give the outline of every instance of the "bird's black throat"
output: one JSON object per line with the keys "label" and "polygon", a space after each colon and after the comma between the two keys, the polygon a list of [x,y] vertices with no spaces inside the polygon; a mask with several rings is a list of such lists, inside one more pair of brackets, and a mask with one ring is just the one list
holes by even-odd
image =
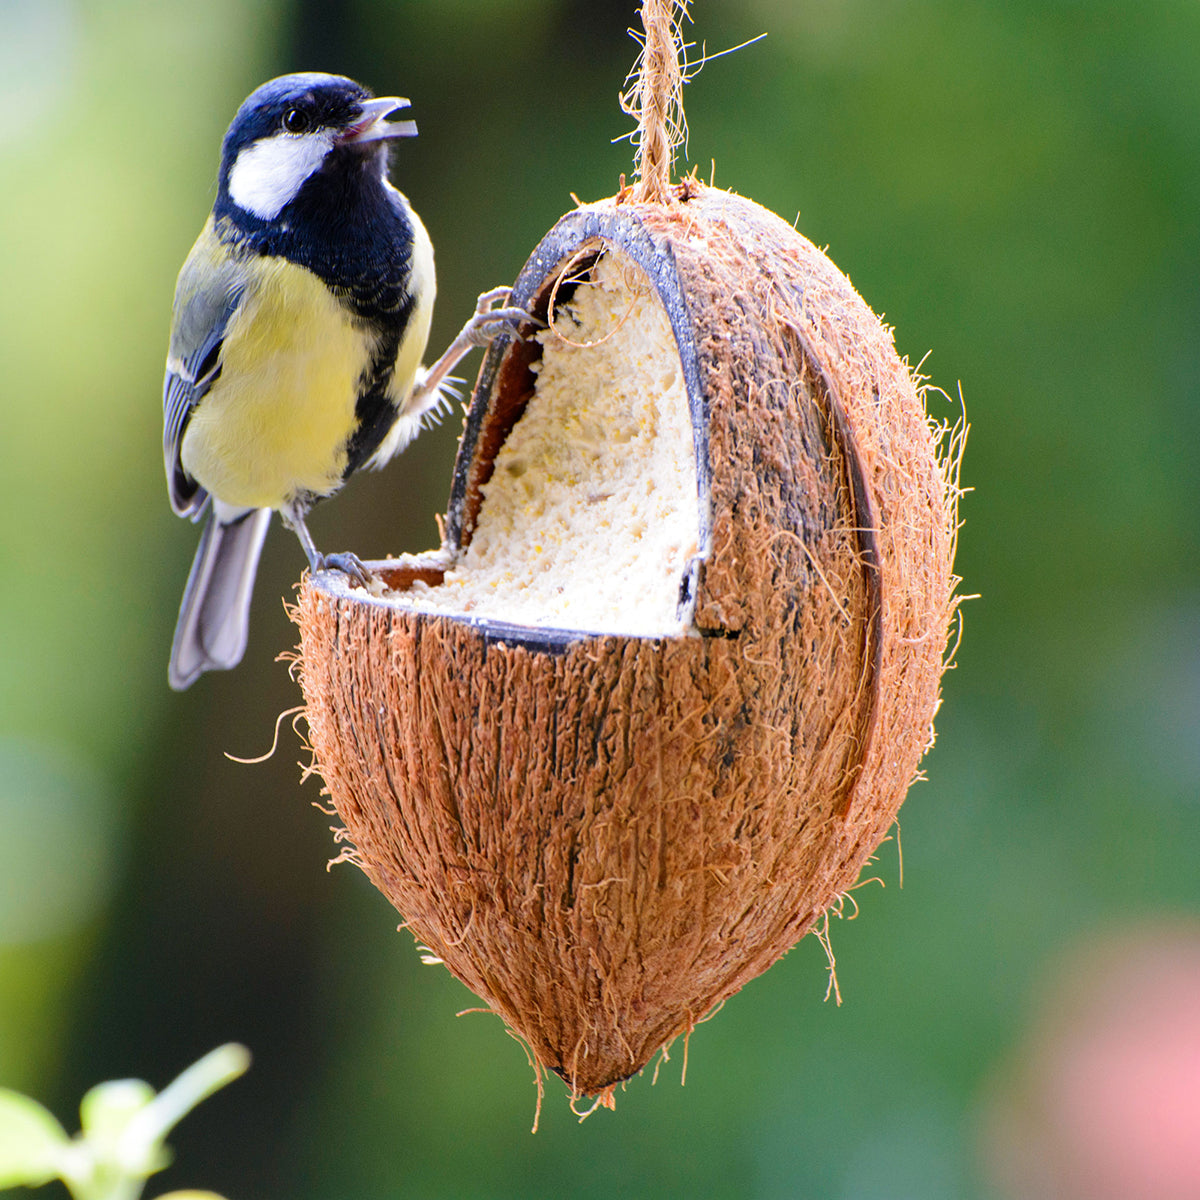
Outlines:
{"label": "bird's black throat", "polygon": [[384,183],[379,156],[387,152],[380,142],[363,146],[347,145],[336,147],[274,219],[263,220],[235,205],[223,188],[214,209],[219,235],[243,253],[282,257],[317,274],[349,309],[381,333],[404,327],[413,304],[410,289],[413,241],[412,225],[396,193]]}

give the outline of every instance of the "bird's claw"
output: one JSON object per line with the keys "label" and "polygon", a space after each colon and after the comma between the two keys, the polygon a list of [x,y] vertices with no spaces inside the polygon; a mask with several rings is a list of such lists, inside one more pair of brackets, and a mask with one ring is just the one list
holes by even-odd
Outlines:
{"label": "bird's claw", "polygon": [[475,312],[477,316],[484,315],[491,311],[494,305],[511,297],[511,289],[505,284],[481,294],[478,298]]}
{"label": "bird's claw", "polygon": [[371,578],[371,572],[356,555],[350,552],[325,555],[321,557],[320,570],[337,570],[348,576],[353,582],[362,587],[367,587]]}
{"label": "bird's claw", "polygon": [[544,327],[545,323],[521,307],[508,304],[498,308],[492,306],[511,299],[511,290],[507,287],[497,287],[479,296],[474,316],[464,329],[463,334],[470,344],[477,347],[487,347],[499,334],[507,332],[520,337],[523,324]]}

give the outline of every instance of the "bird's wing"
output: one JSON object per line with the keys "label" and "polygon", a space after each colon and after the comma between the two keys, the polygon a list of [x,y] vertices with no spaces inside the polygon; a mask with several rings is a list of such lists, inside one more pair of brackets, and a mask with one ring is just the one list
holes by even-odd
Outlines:
{"label": "bird's wing", "polygon": [[182,440],[192,413],[221,373],[221,353],[226,331],[245,294],[246,280],[240,260],[224,254],[209,222],[182,268],[176,290],[171,337],[163,388],[164,435],[164,461],[171,504],[177,514],[197,518],[206,505],[207,493],[184,469],[181,459]]}

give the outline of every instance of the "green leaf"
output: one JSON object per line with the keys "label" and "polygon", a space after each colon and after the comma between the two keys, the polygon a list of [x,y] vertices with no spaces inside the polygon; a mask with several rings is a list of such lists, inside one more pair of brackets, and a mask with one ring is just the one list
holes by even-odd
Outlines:
{"label": "green leaf", "polygon": [[40,1104],[17,1092],[0,1088],[0,1188],[19,1186],[39,1186],[56,1177],[61,1154],[69,1145],[70,1139],[54,1116]]}
{"label": "green leaf", "polygon": [[175,1191],[159,1197],[156,1200],[225,1200],[220,1195],[208,1191],[187,1189]]}
{"label": "green leaf", "polygon": [[125,1079],[102,1083],[90,1088],[79,1105],[82,1129],[88,1140],[100,1144],[112,1144],[122,1134],[135,1114],[143,1110],[155,1097],[154,1089],[143,1080]]}
{"label": "green leaf", "polygon": [[228,1043],[210,1052],[183,1072],[146,1105],[131,1124],[128,1133],[129,1139],[149,1146],[161,1143],[169,1131],[189,1112],[204,1099],[245,1072],[250,1063],[250,1053],[245,1047],[235,1043]]}

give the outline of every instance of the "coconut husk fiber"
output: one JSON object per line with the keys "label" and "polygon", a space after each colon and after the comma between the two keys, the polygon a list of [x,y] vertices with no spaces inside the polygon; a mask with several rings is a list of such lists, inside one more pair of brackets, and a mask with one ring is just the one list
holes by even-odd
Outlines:
{"label": "coconut husk fiber", "polygon": [[[314,756],[357,863],[393,903],[414,934],[525,1041],[539,1065],[562,1076],[574,1095],[605,1093],[785,953],[849,887],[892,823],[931,737],[952,612],[956,488],[912,377],[884,327],[831,262],[793,228],[751,201],[688,181],[664,205],[617,197],[567,214],[534,252],[514,287],[513,301],[545,317],[558,276],[611,246],[644,269],[670,319],[688,388],[696,445],[701,549],[681,584],[693,609],[692,631],[677,636],[630,637],[500,626],[479,618],[408,611],[326,573],[303,581],[296,612],[301,634],[299,669]],[[536,343],[505,337],[491,347],[471,402],[457,463],[445,545],[436,554],[375,564],[393,586],[436,580],[470,539],[492,457],[524,409]]]}

